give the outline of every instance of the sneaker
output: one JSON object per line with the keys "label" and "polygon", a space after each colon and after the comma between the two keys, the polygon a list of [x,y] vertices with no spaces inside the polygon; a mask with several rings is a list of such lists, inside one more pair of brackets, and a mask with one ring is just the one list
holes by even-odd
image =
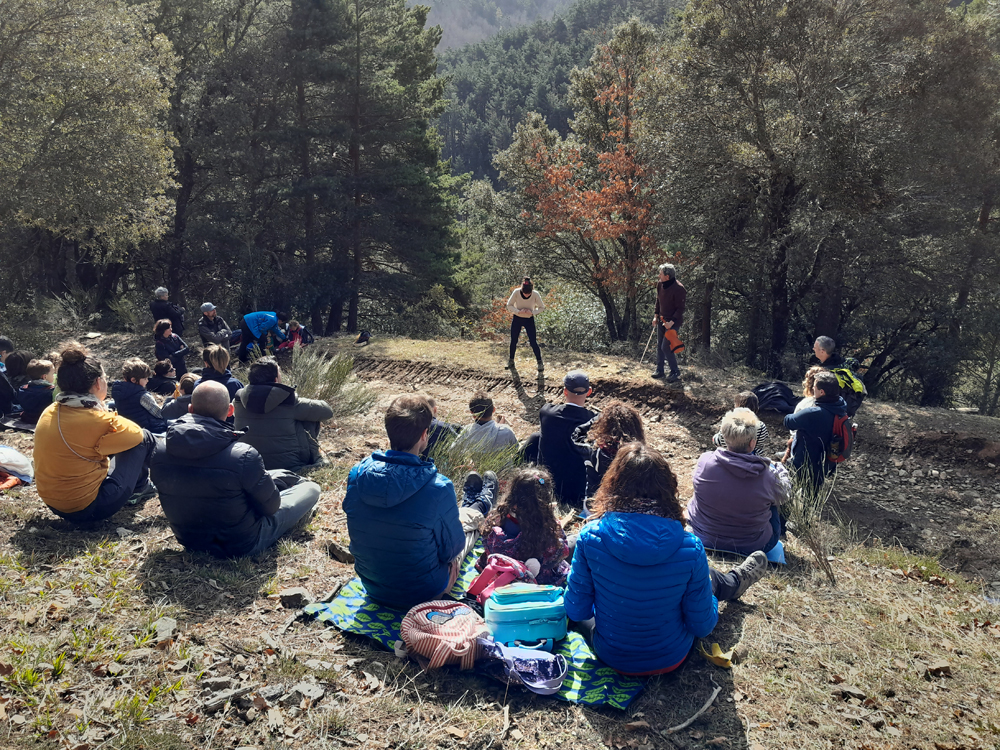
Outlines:
{"label": "sneaker", "polygon": [[516,370],[515,363],[514,359],[510,358],[512,359],[509,359],[505,367],[506,369],[515,370]]}
{"label": "sneaker", "polygon": [[679,372],[673,372],[666,377],[665,381],[670,383],[677,382],[681,380],[681,376]]}
{"label": "sneaker", "polygon": [[474,471],[468,473],[463,486],[463,505],[467,505],[475,501],[483,488],[484,483],[483,476]]}
{"label": "sneaker", "polygon": [[544,372],[544,364],[542,360],[538,358],[537,363],[537,369],[539,373]]}
{"label": "sneaker", "polygon": [[751,585],[758,581],[763,577],[767,570],[768,561],[765,553],[761,551],[756,551],[749,556],[738,566],[732,570],[737,576],[739,580],[739,585],[732,599],[739,599]]}
{"label": "sneaker", "polygon": [[130,505],[136,505],[158,494],[155,486],[148,478],[145,484],[140,490],[133,493],[127,502]]}
{"label": "sneaker", "polygon": [[[486,471],[483,477],[483,489],[480,495],[480,499],[488,502],[491,510],[497,499],[499,488],[499,482],[496,473],[492,471]],[[488,511],[483,514],[488,515]]]}
{"label": "sneaker", "polygon": [[661,379],[665,377],[665,373],[663,371],[657,370],[657,371],[652,372],[651,377],[657,379]]}

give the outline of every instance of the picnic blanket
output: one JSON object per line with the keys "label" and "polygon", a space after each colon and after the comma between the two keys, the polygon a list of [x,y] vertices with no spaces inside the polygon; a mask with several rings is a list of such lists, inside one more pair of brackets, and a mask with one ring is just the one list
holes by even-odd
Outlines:
{"label": "picnic blanket", "polygon": [[36,428],[36,423],[22,421],[19,416],[8,416],[0,420],[0,425],[9,429],[34,433]]}
{"label": "picnic blanket", "polygon": [[[641,691],[646,683],[642,680],[623,676],[599,661],[581,634],[571,631],[555,652],[563,655],[570,667],[562,688],[554,697],[568,702],[589,705],[607,705],[624,710]],[[400,640],[400,627],[405,613],[370,600],[360,579],[355,578],[342,588],[338,595],[330,603],[314,603],[304,607],[304,613],[345,632],[367,637],[389,650],[393,650],[396,642]],[[461,597],[475,576],[475,557],[470,555],[451,594]]]}

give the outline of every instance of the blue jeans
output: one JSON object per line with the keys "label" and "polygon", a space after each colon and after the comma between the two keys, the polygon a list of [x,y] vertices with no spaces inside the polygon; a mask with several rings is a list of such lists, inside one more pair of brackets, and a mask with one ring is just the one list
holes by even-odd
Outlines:
{"label": "blue jeans", "polygon": [[123,508],[132,495],[145,487],[149,477],[148,463],[156,441],[155,436],[147,430],[143,430],[143,441],[129,450],[113,455],[110,462],[108,475],[102,483],[95,499],[90,505],[76,512],[67,513],[51,508],[55,514],[74,523],[89,523],[107,519]]}
{"label": "blue jeans", "polygon": [[782,531],[782,521],[778,506],[771,506],[771,513],[770,524],[773,531],[771,539],[765,544],[762,550],[765,554],[771,551],[777,544],[780,538]]}
{"label": "blue jeans", "polygon": [[[664,363],[668,364],[672,375],[680,373],[676,358],[665,335],[667,329],[661,324],[657,324],[657,361],[656,368],[658,372],[664,372]],[[677,331],[679,327],[674,326],[674,330]]]}
{"label": "blue jeans", "polygon": [[281,491],[281,503],[274,515],[263,518],[258,531],[257,542],[251,551],[245,554],[249,556],[257,554],[274,545],[279,539],[298,525],[312,510],[317,504],[322,488],[316,483],[300,477],[296,483]]}

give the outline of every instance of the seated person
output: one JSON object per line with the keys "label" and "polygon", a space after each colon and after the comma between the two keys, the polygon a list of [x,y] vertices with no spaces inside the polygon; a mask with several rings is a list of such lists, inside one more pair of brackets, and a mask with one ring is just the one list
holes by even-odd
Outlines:
{"label": "seated person", "polygon": [[121,416],[131,420],[142,428],[154,433],[163,433],[166,429],[166,421],[156,401],[145,387],[152,374],[151,368],[139,358],[130,358],[123,363],[122,372],[123,380],[112,382],[111,393],[114,400],[114,407]]}
{"label": "seated person", "polygon": [[201,372],[201,378],[198,382],[214,381],[222,383],[230,394],[231,399],[235,398],[238,391],[243,388],[243,384],[233,376],[229,367],[230,361],[229,348],[215,344],[210,344],[203,349],[204,366]]}
{"label": "seated person", "polygon": [[396,397],[386,411],[385,424],[391,450],[374,453],[354,466],[350,472],[343,507],[351,540],[350,549],[355,558],[355,569],[370,596],[383,604],[403,610],[423,602],[439,598],[451,589],[457,579],[461,560],[467,546],[466,523],[482,523],[481,509],[463,509],[465,520],[461,517],[452,481],[439,473],[433,462],[419,458],[427,442],[433,411],[424,396],[414,394]]}
{"label": "seated person", "polygon": [[[734,400],[734,409],[747,408],[756,415],[759,410],[759,400],[756,394],[750,391],[745,391],[738,394]],[[755,455],[763,456],[767,454],[767,445],[769,441],[769,435],[767,427],[762,421],[758,421],[759,426],[756,438],[756,445],[753,451]],[[726,449],[726,443],[721,430],[713,436],[713,442],[716,447]]]}
{"label": "seated person", "polygon": [[593,497],[621,445],[633,442],[645,442],[645,433],[641,416],[634,408],[618,400],[614,400],[607,404],[600,415],[575,429],[572,438],[584,454],[587,480],[586,497]]}
{"label": "seated person", "polygon": [[825,459],[833,436],[833,427],[836,416],[847,416],[846,404],[840,394],[840,384],[835,374],[826,371],[816,374],[814,381],[815,404],[798,412],[785,416],[783,423],[786,428],[795,431],[791,448],[791,460],[798,478],[816,489],[821,488],[827,474],[835,472],[836,466]]}
{"label": "seated person", "polygon": [[281,371],[274,357],[263,357],[252,364],[248,374],[249,385],[239,390],[234,400],[236,429],[247,431],[240,439],[256,448],[263,458],[266,468],[271,469],[283,468],[298,471],[319,463],[321,459],[318,439],[321,422],[332,418],[333,410],[326,402],[312,399],[298,398],[294,388],[281,383]]}
{"label": "seated person", "polygon": [[215,344],[228,348],[240,341],[242,331],[233,332],[231,328],[222,317],[217,314],[217,308],[210,302],[206,302],[201,305],[202,318],[198,322],[199,334],[204,345]]}
{"label": "seated person", "polygon": [[169,320],[163,319],[156,322],[154,329],[155,354],[157,362],[168,358],[172,363],[178,376],[184,375],[187,371],[185,358],[189,351],[188,345],[176,334],[174,334]]}
{"label": "seated person", "polygon": [[[803,396],[796,404],[793,411],[795,414],[807,408],[815,406],[815,395],[814,390],[815,376],[826,369],[820,366],[812,366],[806,372],[802,382]],[[790,457],[791,453],[791,447],[794,440],[795,432],[792,431],[787,441],[785,452],[781,459],[781,463],[786,463]]]}
{"label": "seated person", "polygon": [[17,390],[13,388],[6,373],[6,359],[15,351],[13,342],[8,337],[0,336],[0,416],[10,413],[14,410],[14,405],[17,401]]}
{"label": "seated person", "polygon": [[694,495],[686,510],[691,529],[707,548],[748,555],[758,550],[768,553],[778,543],[780,531],[779,507],[789,498],[790,480],[784,467],[754,453],[760,423],[750,409],[738,408],[724,415],[721,431],[726,447],[702,454],[693,473]]}
{"label": "seated person", "polygon": [[[155,444],[154,436],[133,422],[107,410],[105,404],[108,388],[102,364],[77,342],[68,342],[61,351],[56,382],[60,391],[53,404],[43,411],[35,432],[34,458],[36,487],[40,497],[56,515],[76,523],[86,523],[103,520],[113,515],[128,503],[134,504],[155,494],[156,489],[148,479],[148,461]],[[109,472],[109,459],[113,455],[115,459],[113,470]]]}
{"label": "seated person", "polygon": [[436,402],[434,398],[424,394],[424,396],[432,408],[433,419],[429,431],[429,437],[428,444],[425,450],[421,455],[421,458],[426,459],[433,452],[439,444],[444,448],[451,444],[461,428],[460,425],[454,425],[438,419]]}
{"label": "seated person", "polygon": [[758,551],[725,575],[711,568],[700,540],[684,530],[676,480],[664,455],[637,442],[621,447],[591,505],[597,518],[584,526],[576,543],[564,601],[568,617],[589,631],[596,656],[622,674],[641,676],[668,673],[681,666],[696,639],[709,636],[718,620],[718,600],[736,600],[766,572],[766,555]]}
{"label": "seated person", "polygon": [[516,436],[502,415],[494,416],[495,408],[493,400],[483,391],[477,391],[470,400],[469,407],[475,421],[463,428],[453,445],[455,449],[485,453],[494,453],[518,444]]}
{"label": "seated person", "polygon": [[290,350],[297,346],[306,346],[315,342],[314,336],[310,333],[306,327],[301,325],[297,320],[291,320],[288,325],[286,340],[277,347],[278,350]]}
{"label": "seated person", "polygon": [[[540,430],[536,439],[529,437],[524,453],[527,460],[532,460],[532,453],[537,454],[537,463],[543,465],[552,473],[557,499],[576,508],[582,508],[587,488],[587,477],[583,453],[573,441],[572,436],[576,428],[596,417],[598,413],[585,407],[586,400],[592,392],[588,375],[584,372],[575,369],[564,377],[564,404],[556,405],[547,404],[540,409]],[[536,447],[532,448],[533,439]]]}
{"label": "seated person", "polygon": [[[490,554],[503,554],[526,563],[535,575],[537,583],[563,586],[570,568],[567,561],[570,551],[566,536],[553,510],[554,497],[552,477],[544,468],[524,467],[516,470],[506,491],[489,514],[483,526],[485,550],[477,564],[477,569],[483,571]],[[467,479],[466,495],[471,494],[469,484]]]}
{"label": "seated person", "polygon": [[46,359],[36,359],[30,361],[26,370],[28,382],[19,389],[18,398],[22,410],[21,421],[36,424],[44,409],[52,403],[55,389],[54,384],[55,369],[53,363]]}
{"label": "seated person", "polygon": [[6,375],[13,389],[17,391],[30,380],[27,374],[27,366],[35,357],[31,352],[23,350],[13,352],[7,356],[4,362],[6,367]]}
{"label": "seated person", "polygon": [[166,420],[174,420],[188,413],[192,395],[198,376],[193,373],[187,373],[178,380],[176,396],[167,400],[161,409],[162,414]]}
{"label": "seated person", "polygon": [[176,369],[169,359],[156,361],[152,369],[153,373],[146,384],[146,389],[151,393],[163,396],[171,396],[175,393],[177,385]]}
{"label": "seated person", "polygon": [[165,439],[157,442],[150,464],[151,475],[158,487],[161,506],[177,540],[188,550],[208,553],[219,558],[253,555],[265,550],[306,518],[316,505],[321,492],[320,486],[285,470],[266,471],[261,456],[253,447],[238,441],[238,436],[225,420],[234,413],[227,389],[221,383],[203,382],[194,389],[188,413],[170,424]]}

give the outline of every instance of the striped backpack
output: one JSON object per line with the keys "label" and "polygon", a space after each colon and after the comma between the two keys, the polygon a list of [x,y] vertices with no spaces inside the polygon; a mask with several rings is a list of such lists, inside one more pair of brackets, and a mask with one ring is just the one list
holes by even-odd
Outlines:
{"label": "striped backpack", "polygon": [[429,659],[429,670],[450,664],[458,664],[461,669],[471,669],[476,661],[482,654],[482,649],[477,640],[480,636],[488,636],[489,632],[483,619],[467,605],[457,601],[443,600],[423,603],[415,606],[404,616],[401,626],[401,637],[408,650]]}

